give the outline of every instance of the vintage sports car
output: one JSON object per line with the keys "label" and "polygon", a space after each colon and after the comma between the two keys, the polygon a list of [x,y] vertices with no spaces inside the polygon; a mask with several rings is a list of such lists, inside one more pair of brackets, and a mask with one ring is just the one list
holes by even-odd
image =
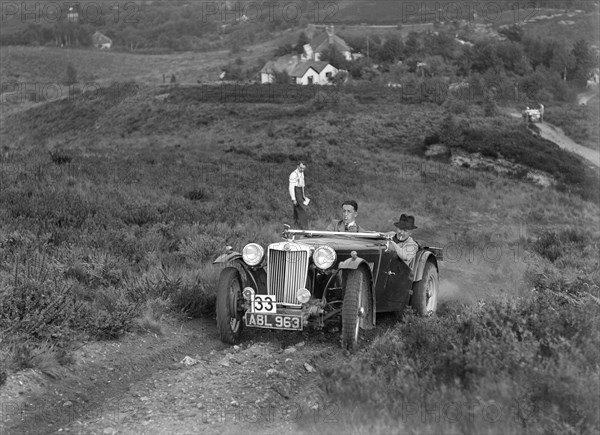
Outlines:
{"label": "vintage sports car", "polygon": [[243,326],[287,330],[301,330],[309,324],[322,327],[326,322],[341,318],[342,347],[352,350],[357,346],[361,330],[375,328],[377,312],[401,312],[408,306],[413,307],[421,316],[435,313],[437,305],[439,272],[438,261],[442,261],[442,249],[420,246],[410,268],[401,260],[389,245],[390,237],[384,233],[370,232],[355,233],[305,230],[294,230],[286,226],[282,241],[270,244],[266,250],[259,244],[251,243],[245,246],[241,253],[232,251],[230,247],[214,261],[226,265],[221,272],[217,291],[216,314],[221,341],[232,344],[239,343]]}

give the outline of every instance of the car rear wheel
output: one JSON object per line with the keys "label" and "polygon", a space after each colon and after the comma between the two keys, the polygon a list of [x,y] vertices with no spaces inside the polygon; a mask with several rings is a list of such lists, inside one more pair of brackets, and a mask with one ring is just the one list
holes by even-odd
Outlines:
{"label": "car rear wheel", "polygon": [[360,333],[360,329],[365,329],[366,325],[369,321],[368,317],[371,309],[371,292],[369,280],[365,271],[361,267],[360,269],[348,271],[348,275],[346,279],[342,310],[342,348],[349,350],[355,350],[358,344]]}
{"label": "car rear wheel", "polygon": [[425,266],[422,279],[414,284],[413,293],[410,304],[418,312],[416,313],[422,316],[426,316],[434,314],[437,309],[437,304],[439,284],[438,272],[437,268],[433,262],[428,261]]}
{"label": "car rear wheel", "polygon": [[241,278],[238,270],[232,267],[228,267],[221,272],[217,291],[216,311],[217,317],[217,324],[221,340],[226,343],[231,344],[235,344],[239,342],[243,325],[243,309],[241,305],[243,300]]}

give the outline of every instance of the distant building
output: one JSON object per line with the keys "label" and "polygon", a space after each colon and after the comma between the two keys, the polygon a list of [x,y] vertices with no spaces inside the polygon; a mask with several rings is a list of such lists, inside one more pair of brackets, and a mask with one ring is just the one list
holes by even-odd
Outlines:
{"label": "distant building", "polygon": [[272,61],[268,61],[261,70],[261,83],[263,84],[275,82],[275,77],[277,73],[286,73],[290,76],[291,83],[303,85],[316,84],[323,85],[330,84],[334,76],[338,73],[338,69],[327,62],[316,61],[312,60],[299,60],[297,55],[286,55]]}
{"label": "distant building", "polygon": [[79,19],[78,13],[73,7],[69,7],[69,9],[67,13],[67,22],[76,23],[78,22],[78,17]]}
{"label": "distant building", "polygon": [[98,31],[96,31],[92,36],[92,43],[94,47],[101,49],[110,49],[112,45],[112,41],[110,38],[103,34]]}
{"label": "distant building", "polygon": [[297,55],[286,55],[274,60],[268,61],[260,71],[262,84],[275,82],[275,73],[281,73],[286,72],[291,78],[291,74],[296,65],[298,64],[299,60]]}
{"label": "distant building", "polygon": [[326,52],[332,45],[337,51],[343,55],[346,60],[352,60],[351,48],[349,46],[342,38],[334,34],[334,26],[332,25],[327,27],[325,31],[314,37],[310,43],[303,46],[304,52],[302,55],[302,60],[308,60],[319,61],[321,57],[322,53]]}
{"label": "distant building", "polygon": [[313,84],[324,85],[331,84],[334,76],[338,73],[338,69],[327,62],[313,61],[305,61],[297,64],[290,75],[296,84],[305,85]]}

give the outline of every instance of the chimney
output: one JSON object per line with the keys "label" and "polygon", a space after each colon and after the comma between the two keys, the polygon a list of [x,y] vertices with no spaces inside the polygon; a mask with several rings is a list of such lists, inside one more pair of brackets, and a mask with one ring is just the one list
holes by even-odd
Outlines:
{"label": "chimney", "polygon": [[328,35],[328,39],[330,44],[333,43],[334,27],[333,25],[326,27],[326,31]]}

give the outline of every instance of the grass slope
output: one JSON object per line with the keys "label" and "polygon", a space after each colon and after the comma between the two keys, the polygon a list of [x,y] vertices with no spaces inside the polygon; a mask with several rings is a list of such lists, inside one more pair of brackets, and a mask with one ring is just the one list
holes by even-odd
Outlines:
{"label": "grass slope", "polygon": [[[591,430],[598,425],[589,412],[597,402],[585,389],[595,387],[594,338],[586,335],[595,328],[589,294],[598,296],[597,244],[599,216],[598,203],[567,193],[418,157],[426,137],[440,131],[450,111],[434,103],[407,104],[356,88],[333,99],[311,95],[242,98],[238,88],[177,88],[116,93],[108,89],[101,96],[54,102],[8,118],[4,124],[0,182],[0,280],[0,338],[3,344],[0,360],[10,370],[31,366],[66,363],[72,343],[80,338],[113,339],[132,329],[160,330],[160,316],[171,308],[191,314],[212,316],[218,269],[210,262],[225,244],[240,250],[249,240],[265,244],[278,239],[283,223],[292,222],[286,180],[298,159],[307,160],[307,194],[312,200],[312,227],[321,228],[339,213],[339,204],[348,197],[359,201],[359,219],[366,228],[388,230],[402,211],[415,215],[420,229],[414,236],[445,248],[447,261],[442,264],[441,317],[430,321],[411,318],[380,338],[362,354],[323,374],[329,397],[352,410],[342,397],[365,398],[366,382],[387,382],[347,424],[363,430],[374,416],[383,416],[376,433],[420,428],[417,420],[398,421],[402,404],[438,393],[440,400],[472,400],[474,396],[501,403],[522,398],[543,407],[529,427],[520,420],[500,428],[508,432],[567,431],[571,427]],[[463,115],[474,129],[495,128],[494,135],[520,124],[519,120],[485,118],[477,105]],[[572,416],[559,395],[564,391],[571,397],[580,391]],[[461,429],[469,434],[492,430],[480,421]],[[538,366],[541,388],[524,382]],[[457,426],[445,423],[430,426],[431,431],[457,431]],[[566,371],[560,385],[549,384],[562,368]],[[548,346],[551,358],[536,351]],[[483,308],[471,303],[483,299]]]}

